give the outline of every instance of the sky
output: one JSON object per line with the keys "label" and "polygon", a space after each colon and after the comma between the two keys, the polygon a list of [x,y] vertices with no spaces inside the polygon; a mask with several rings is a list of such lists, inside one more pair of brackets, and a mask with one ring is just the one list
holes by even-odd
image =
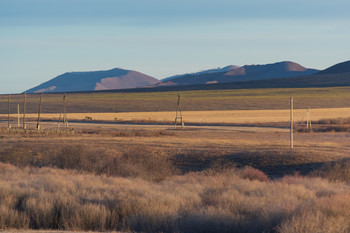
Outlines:
{"label": "sky", "polygon": [[324,69],[337,63],[350,60],[350,0],[220,0],[178,0],[174,1],[166,0],[0,0],[0,94],[19,93],[49,80],[66,72],[104,70],[119,68],[135,70],[159,79],[174,75],[231,65],[267,64],[282,61],[293,61],[310,68]]}

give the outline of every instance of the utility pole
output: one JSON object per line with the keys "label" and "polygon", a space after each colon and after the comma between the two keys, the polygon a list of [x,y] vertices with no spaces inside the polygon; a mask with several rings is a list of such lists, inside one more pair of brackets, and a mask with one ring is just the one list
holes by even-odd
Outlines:
{"label": "utility pole", "polygon": [[12,128],[11,127],[10,120],[10,95],[8,95],[8,129]]}
{"label": "utility pole", "polygon": [[[66,112],[66,94],[64,94],[63,99],[62,106],[60,112],[58,126],[59,129],[61,125],[61,118],[62,120],[63,126],[66,130],[68,128],[68,124]],[[63,116],[63,120],[62,118]]]}
{"label": "utility pole", "polygon": [[307,111],[307,129],[311,129],[312,126],[311,126],[310,111],[310,106]]}
{"label": "utility pole", "polygon": [[37,127],[38,131],[40,128],[40,124],[39,126],[40,122],[40,117],[42,105],[43,95],[43,93],[41,93],[40,98],[39,107],[38,112]]}
{"label": "utility pole", "polygon": [[181,103],[181,99],[180,94],[178,94],[177,105],[176,115],[175,120],[175,126],[174,124],[175,129],[176,129],[178,121],[181,123],[181,128],[184,128],[184,124],[182,116]]}
{"label": "utility pole", "polygon": [[17,104],[17,127],[20,128],[20,115],[19,104]]}
{"label": "utility pole", "polygon": [[25,120],[26,114],[26,92],[24,92],[24,98],[23,113],[23,129],[26,130],[26,118]]}
{"label": "utility pole", "polygon": [[292,150],[294,145],[293,138],[293,97],[290,97],[290,147]]}
{"label": "utility pole", "polygon": [[63,111],[64,125],[65,129],[69,128],[68,127],[68,124],[66,112],[66,92],[63,97],[63,102],[64,106]]}

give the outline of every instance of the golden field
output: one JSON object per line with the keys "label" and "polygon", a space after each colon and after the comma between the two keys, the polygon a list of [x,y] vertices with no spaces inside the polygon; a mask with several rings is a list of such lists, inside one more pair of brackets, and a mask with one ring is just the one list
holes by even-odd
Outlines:
{"label": "golden field", "polygon": [[[256,123],[279,122],[286,122],[290,120],[290,110],[284,109],[282,110],[233,110],[211,111],[183,111],[182,114],[185,122],[198,123],[234,123],[238,124],[243,123]],[[85,119],[87,116],[92,118],[93,120],[102,121],[149,121],[170,122],[174,121],[177,112],[121,112],[119,113],[67,113],[68,120],[76,120],[80,121]],[[345,118],[350,117],[350,108],[321,108],[317,109],[311,109],[310,114],[311,120],[315,121],[323,119],[328,119]],[[294,109],[294,121],[306,120],[307,109]],[[40,115],[42,119],[54,119],[58,120],[60,114],[44,113]],[[37,114],[26,114],[26,118],[37,119]],[[15,121],[17,117],[16,113],[11,115],[12,120]],[[3,119],[7,118],[7,114],[1,114],[0,117]],[[22,114],[20,114],[20,118],[22,118]]]}

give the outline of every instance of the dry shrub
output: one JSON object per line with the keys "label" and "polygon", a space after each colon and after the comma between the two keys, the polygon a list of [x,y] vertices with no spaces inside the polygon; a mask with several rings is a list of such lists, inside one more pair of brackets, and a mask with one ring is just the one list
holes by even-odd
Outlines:
{"label": "dry shrub", "polygon": [[345,233],[350,231],[350,198],[349,194],[338,194],[331,197],[325,197],[314,200],[303,206],[301,206],[292,213],[291,216],[284,221],[279,228],[279,232],[284,233],[314,232],[324,232],[341,233]]}
{"label": "dry shrub", "polygon": [[1,137],[13,137],[13,136],[25,138],[36,138],[49,137],[66,136],[64,137],[74,136],[77,132],[73,129],[45,129],[39,130],[32,128],[24,130],[21,128],[11,128],[10,130],[7,128],[0,128]]}
{"label": "dry shrub", "polygon": [[179,223],[179,227],[182,231],[179,232],[195,233],[199,232],[204,233],[215,233],[215,232],[219,233],[240,232],[244,232],[243,226],[240,226],[240,220],[238,216],[235,216],[226,210],[214,208],[209,206],[208,208],[197,211],[195,213],[191,213],[187,215],[180,219]]}
{"label": "dry shrub", "polygon": [[165,130],[120,130],[115,133],[115,136],[120,137],[152,137],[169,136],[174,136],[175,134],[176,133]]}
{"label": "dry shrub", "polygon": [[314,123],[318,124],[322,124],[331,125],[329,124],[335,125],[339,125],[350,124],[350,118],[338,118],[334,119],[321,119],[317,121],[311,123],[316,124]]}
{"label": "dry shrub", "polygon": [[39,167],[55,167],[63,169],[73,169],[82,172],[88,172],[96,174],[104,174],[112,176],[133,177],[137,177],[148,180],[160,181],[167,177],[177,173],[176,169],[172,164],[167,153],[161,150],[157,150],[150,148],[146,148],[139,146],[133,147],[124,151],[118,151],[101,148],[96,148],[92,146],[83,144],[58,146],[55,148],[50,148],[41,152],[31,150],[30,145],[25,144],[21,146],[15,146],[5,149],[0,155],[0,161],[22,167],[30,166]]}
{"label": "dry shrub", "polygon": [[257,169],[251,167],[247,167],[243,169],[242,173],[242,177],[245,179],[253,180],[257,180],[260,181],[265,182],[270,180],[268,176],[263,172]]}
{"label": "dry shrub", "polygon": [[0,207],[0,229],[13,228],[15,228],[26,229],[30,227],[30,222],[29,218],[26,214],[22,213],[19,212],[9,206],[8,206],[1,204]]}
{"label": "dry shrub", "polygon": [[24,145],[22,146],[13,146],[4,150],[0,153],[0,158],[1,162],[9,163],[18,166],[23,166],[30,165],[30,164],[32,160],[31,156],[27,156],[30,154],[31,150],[29,145]]}
{"label": "dry shrub", "polygon": [[163,180],[165,178],[178,173],[177,169],[174,167],[168,157],[169,157],[164,151],[158,150],[153,150],[139,146],[134,147],[123,153],[122,157],[118,160],[119,162],[115,168],[115,174],[119,176],[126,177],[134,177],[145,178],[150,180],[159,181]]}
{"label": "dry shrub", "polygon": [[311,129],[299,129],[298,132],[350,132],[350,126],[345,125],[343,126],[318,126],[314,127]]}
{"label": "dry shrub", "polygon": [[339,161],[326,163],[319,169],[314,171],[309,175],[313,176],[317,176],[321,177],[326,178],[332,181],[350,181],[350,161],[348,160],[341,160],[343,161]]}
{"label": "dry shrub", "polygon": [[168,158],[167,154],[163,151],[140,147],[134,147],[124,152],[117,153],[101,149],[96,150],[80,146],[71,146],[63,148],[56,154],[55,158],[51,160],[54,161],[54,165],[63,169],[74,169],[84,171],[92,172],[96,174],[105,174],[114,176],[129,177],[137,177],[149,180],[159,181],[176,173],[176,169],[172,165]]}
{"label": "dry shrub", "polygon": [[[1,174],[0,179],[0,221],[2,229],[13,228],[50,229],[96,231],[163,232],[291,232],[322,232],[340,232],[349,230],[350,196],[350,186],[343,184],[335,184],[319,178],[310,178],[300,177],[287,181],[283,179],[269,182],[258,182],[240,178],[239,173],[218,174],[191,173],[181,176],[175,176],[157,183],[138,179],[109,177],[84,174],[73,171],[48,168],[26,168],[22,169],[0,163]],[[313,221],[309,223],[303,220]]]}
{"label": "dry shrub", "polygon": [[303,181],[304,178],[299,172],[295,172],[291,175],[287,175],[280,179],[281,182],[288,184],[295,184]]}
{"label": "dry shrub", "polygon": [[317,132],[317,130],[315,129],[303,127],[298,127],[300,128],[296,128],[295,130],[300,133],[310,133]]}

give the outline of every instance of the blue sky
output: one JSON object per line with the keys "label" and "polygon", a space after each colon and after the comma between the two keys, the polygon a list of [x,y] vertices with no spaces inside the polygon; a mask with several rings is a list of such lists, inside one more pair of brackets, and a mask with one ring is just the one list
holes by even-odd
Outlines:
{"label": "blue sky", "polygon": [[185,0],[170,1],[166,0],[0,0],[0,93],[18,93],[30,88],[66,72],[75,71],[104,70],[117,67],[139,71],[159,79],[172,75],[231,65],[263,64],[286,60],[297,62],[307,67],[323,69],[339,62],[349,60],[350,42],[350,1],[346,0],[325,1],[321,0],[251,0],[239,1],[229,0]]}

